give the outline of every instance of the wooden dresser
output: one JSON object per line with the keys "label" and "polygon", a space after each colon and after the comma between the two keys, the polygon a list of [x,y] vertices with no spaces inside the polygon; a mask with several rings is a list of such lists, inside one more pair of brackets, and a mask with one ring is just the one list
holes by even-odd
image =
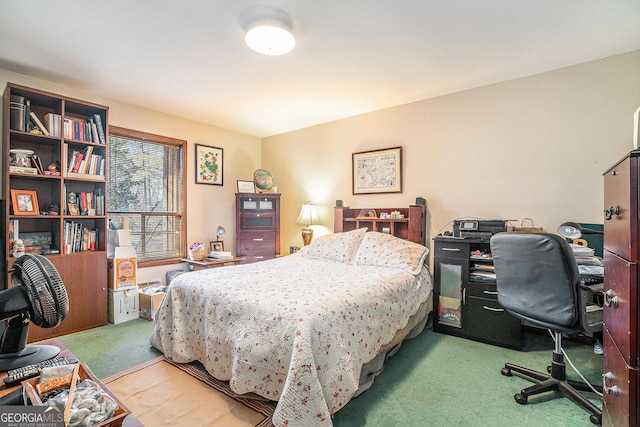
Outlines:
{"label": "wooden dresser", "polygon": [[236,193],[236,257],[245,259],[240,263],[250,263],[275,258],[280,252],[280,194],[270,193]]}
{"label": "wooden dresser", "polygon": [[638,315],[638,263],[640,259],[639,190],[640,151],[635,151],[630,153],[604,173],[604,247],[605,281],[604,285],[605,305],[604,311],[603,408],[603,426],[637,426],[639,422],[638,394],[638,370],[639,366]]}

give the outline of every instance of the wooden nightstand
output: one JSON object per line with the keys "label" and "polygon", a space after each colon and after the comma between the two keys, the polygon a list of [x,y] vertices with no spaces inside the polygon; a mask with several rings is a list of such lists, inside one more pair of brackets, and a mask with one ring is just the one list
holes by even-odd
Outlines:
{"label": "wooden nightstand", "polygon": [[195,271],[199,270],[212,268],[224,266],[229,265],[236,265],[240,262],[246,258],[240,257],[235,257],[228,259],[212,259],[206,258],[203,260],[197,261],[189,259],[180,259],[183,261],[189,263],[189,270]]}

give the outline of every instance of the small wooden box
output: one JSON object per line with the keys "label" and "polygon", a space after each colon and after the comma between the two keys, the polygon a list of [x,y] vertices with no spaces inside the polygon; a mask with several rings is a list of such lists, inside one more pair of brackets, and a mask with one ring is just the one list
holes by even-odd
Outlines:
{"label": "small wooden box", "polygon": [[[95,425],[95,427],[117,427],[121,426],[124,419],[131,413],[122,403],[91,371],[84,363],[80,363],[79,368],[79,379],[78,383],[86,379],[88,379],[94,382],[118,404],[118,408],[112,417],[100,423]],[[27,394],[34,406],[41,406],[43,404],[36,390],[36,385],[39,381],[39,377],[35,377],[24,381],[22,383]]]}

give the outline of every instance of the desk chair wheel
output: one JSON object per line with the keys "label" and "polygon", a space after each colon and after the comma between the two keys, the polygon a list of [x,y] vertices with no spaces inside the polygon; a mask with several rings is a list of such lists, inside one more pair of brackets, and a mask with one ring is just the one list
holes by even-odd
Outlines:
{"label": "desk chair wheel", "polygon": [[527,396],[519,393],[518,393],[514,395],[514,398],[517,403],[523,405],[527,404],[528,400]]}
{"label": "desk chair wheel", "polygon": [[593,414],[590,417],[590,422],[591,420],[592,424],[599,425],[601,425],[602,420],[600,419],[603,417]]}
{"label": "desk chair wheel", "polygon": [[503,367],[501,370],[501,374],[505,376],[512,376],[512,374],[511,369],[507,367]]}

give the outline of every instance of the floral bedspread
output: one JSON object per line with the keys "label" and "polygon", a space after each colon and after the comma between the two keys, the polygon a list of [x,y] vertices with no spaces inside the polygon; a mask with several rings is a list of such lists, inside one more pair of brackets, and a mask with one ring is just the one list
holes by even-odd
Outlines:
{"label": "floral bedspread", "polygon": [[172,360],[181,363],[199,360],[214,377],[230,382],[231,389],[238,394],[253,393],[278,402],[273,418],[274,426],[332,426],[331,416],[348,402],[358,387],[359,375],[362,365],[375,357],[381,346],[388,342],[431,293],[431,279],[426,266],[417,274],[394,268],[359,265],[294,255],[258,263],[203,270],[177,276],[171,284],[158,312],[158,318],[150,343]]}

